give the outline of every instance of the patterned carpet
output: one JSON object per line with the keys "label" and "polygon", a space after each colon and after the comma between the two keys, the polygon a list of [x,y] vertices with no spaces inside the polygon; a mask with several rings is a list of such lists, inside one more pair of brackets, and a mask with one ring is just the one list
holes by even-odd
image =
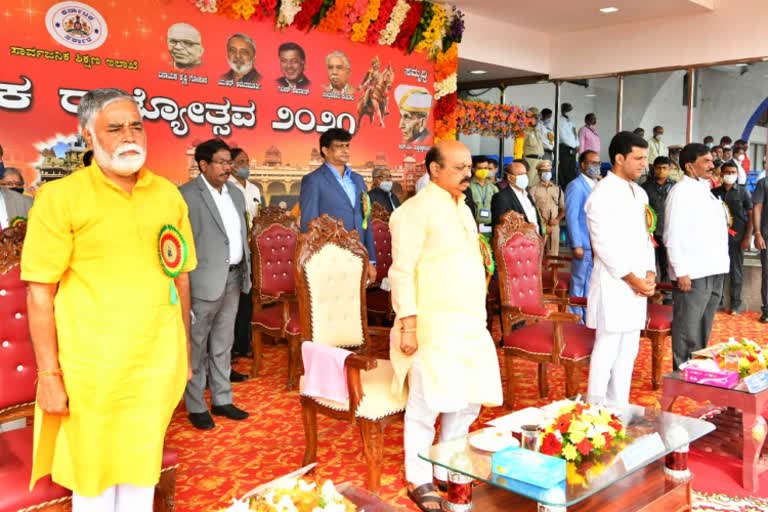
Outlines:
{"label": "patterned carpet", "polygon": [[[179,451],[180,459],[176,496],[178,512],[203,512],[214,511],[229,504],[232,497],[241,496],[253,487],[299,468],[303,456],[304,440],[298,393],[285,391],[287,352],[285,344],[272,345],[266,343],[263,376],[234,386],[235,404],[251,413],[249,420],[238,422],[216,417],[216,429],[204,432],[195,430],[188,422],[182,405],[174,416],[168,433],[167,445]],[[347,481],[362,486],[365,469],[358,431],[354,425],[318,416],[318,476],[339,483]],[[402,461],[402,423],[395,423],[386,430],[384,461],[381,495],[384,499],[413,511],[417,510],[405,495]],[[547,400],[538,400],[535,379],[535,365],[520,361],[515,370],[519,393],[517,407],[537,406],[564,397],[564,375],[560,368],[552,368],[549,375],[550,395]],[[761,341],[768,339],[768,326],[758,323],[756,313],[748,313],[736,317],[718,313],[712,340],[718,343],[733,334]],[[650,381],[650,343],[643,340],[633,376],[631,399],[633,403],[652,406],[658,402],[661,393],[652,391]],[[731,501],[726,498],[697,495],[697,511],[766,510],[766,503],[757,500],[752,503]],[[475,428],[495,417],[507,413],[503,408],[483,409]],[[687,413],[698,409],[699,405],[681,398],[676,404],[676,412]],[[671,355],[668,337],[663,371],[671,371]],[[250,360],[239,360],[235,367],[244,372],[249,366]],[[586,391],[586,372],[582,381],[582,392]],[[721,492],[708,485],[707,492]]]}

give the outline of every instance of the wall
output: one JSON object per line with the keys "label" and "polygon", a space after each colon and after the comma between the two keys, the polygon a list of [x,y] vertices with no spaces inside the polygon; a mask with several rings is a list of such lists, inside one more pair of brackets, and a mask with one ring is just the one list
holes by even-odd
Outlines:
{"label": "wall", "polygon": [[[590,76],[636,70],[681,66],[768,56],[768,37],[764,36],[768,20],[768,11],[765,0],[730,0],[718,3],[714,11],[683,17],[660,18],[628,24],[608,26],[589,30],[550,35],[549,75],[554,78]],[[718,35],[719,29],[726,30],[725,35]]]}

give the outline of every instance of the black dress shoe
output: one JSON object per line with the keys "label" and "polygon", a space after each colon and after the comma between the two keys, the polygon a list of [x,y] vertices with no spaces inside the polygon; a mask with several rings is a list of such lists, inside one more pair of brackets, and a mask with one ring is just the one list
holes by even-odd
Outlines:
{"label": "black dress shoe", "polygon": [[759,322],[764,323],[768,323],[768,313],[763,313],[759,319]]}
{"label": "black dress shoe", "polygon": [[188,417],[193,426],[198,429],[202,430],[206,430],[213,429],[215,425],[214,421],[210,414],[207,411],[202,413],[189,413]]}
{"label": "black dress shoe", "polygon": [[250,415],[245,411],[238,408],[231,404],[225,404],[227,405],[213,406],[211,408],[211,414],[219,416],[223,416],[233,420],[242,420],[246,419]]}
{"label": "black dress shoe", "polygon": [[232,369],[230,375],[230,382],[237,383],[242,382],[248,380],[248,375],[240,373]]}

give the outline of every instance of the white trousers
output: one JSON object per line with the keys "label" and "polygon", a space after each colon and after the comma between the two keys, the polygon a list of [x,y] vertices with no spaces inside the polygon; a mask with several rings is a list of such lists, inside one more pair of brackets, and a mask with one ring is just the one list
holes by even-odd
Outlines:
{"label": "white trousers", "polygon": [[127,484],[121,484],[107,488],[101,495],[93,497],[84,497],[73,492],[72,508],[72,512],[152,512],[155,487],[140,487]]}
{"label": "white trousers", "polygon": [[[409,372],[409,394],[405,412],[404,433],[405,466],[406,480],[417,487],[426,483],[432,483],[433,469],[430,463],[419,458],[419,452],[427,452],[434,442],[435,436],[435,424],[439,415],[441,420],[440,442],[445,442],[466,436],[470,426],[478,416],[480,411],[480,404],[470,404],[455,412],[446,413],[435,410],[427,403],[424,395],[421,369],[419,364],[415,362]],[[447,480],[447,469],[435,465],[434,474],[438,479]]]}
{"label": "white trousers", "polygon": [[609,405],[628,405],[634,364],[639,348],[640,330],[621,332],[607,332],[598,326],[593,350],[591,355],[588,391],[588,401],[595,403],[601,403]]}

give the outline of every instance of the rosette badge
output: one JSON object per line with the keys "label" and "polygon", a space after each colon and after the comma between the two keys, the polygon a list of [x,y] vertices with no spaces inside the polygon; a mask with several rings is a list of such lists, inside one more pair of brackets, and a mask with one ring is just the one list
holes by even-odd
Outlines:
{"label": "rosette badge", "polygon": [[174,280],[180,274],[186,263],[188,255],[188,248],[185,240],[177,228],[171,225],[164,225],[161,229],[159,235],[159,252],[161,265],[167,276],[171,278],[170,283],[170,304],[176,304],[180,301],[178,295]]}

